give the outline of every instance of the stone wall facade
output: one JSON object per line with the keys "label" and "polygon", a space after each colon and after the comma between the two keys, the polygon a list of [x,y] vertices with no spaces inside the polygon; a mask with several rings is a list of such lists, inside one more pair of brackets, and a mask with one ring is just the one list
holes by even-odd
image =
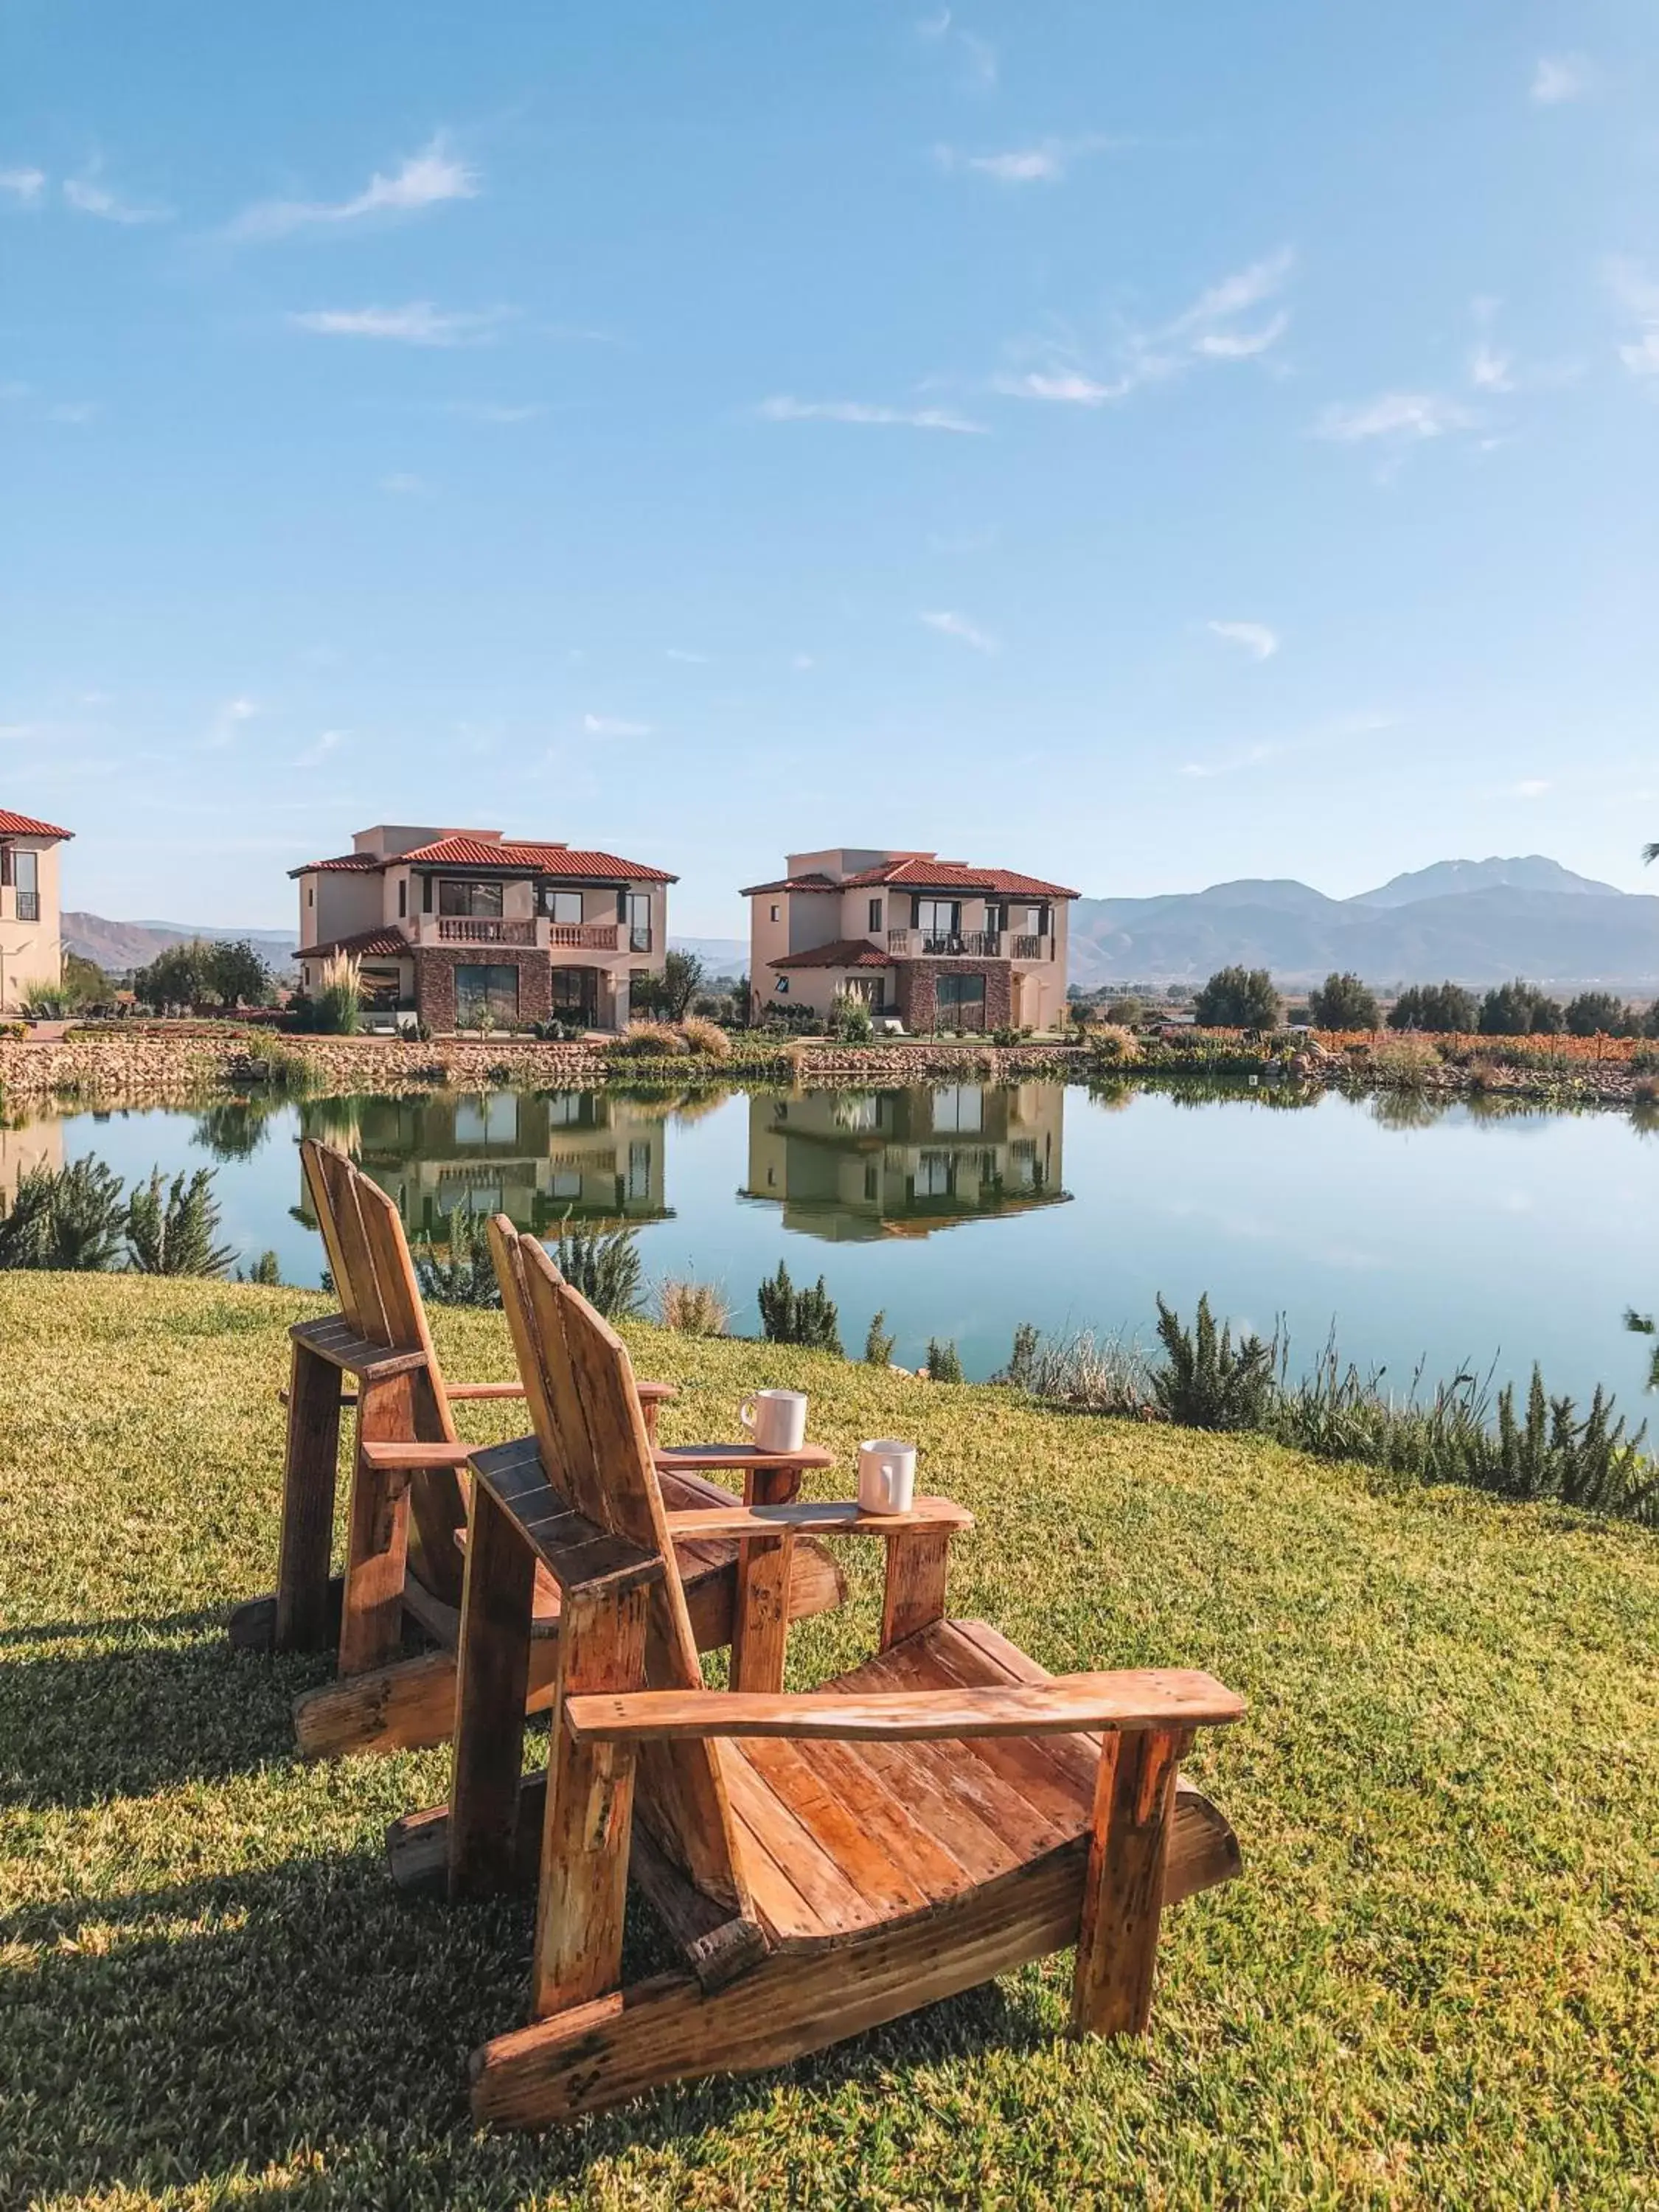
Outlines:
{"label": "stone wall facade", "polygon": [[457,1026],[456,969],[463,965],[514,966],[518,971],[518,1022],[524,1024],[545,1022],[551,1017],[550,963],[545,951],[490,945],[457,949],[418,947],[414,955],[416,1005],[420,1014],[434,1033],[447,1036]]}
{"label": "stone wall facade", "polygon": [[895,973],[896,991],[899,1016],[912,1035],[924,1035],[934,1028],[938,1016],[937,978],[941,975],[957,974],[982,975],[985,981],[984,1027],[987,1031],[1012,1024],[1012,969],[1009,962],[967,958],[932,957],[897,963]]}

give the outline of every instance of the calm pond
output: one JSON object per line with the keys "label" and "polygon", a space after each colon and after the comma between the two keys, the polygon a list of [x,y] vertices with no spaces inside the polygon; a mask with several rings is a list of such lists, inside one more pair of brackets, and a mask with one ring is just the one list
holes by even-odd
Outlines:
{"label": "calm pond", "polygon": [[1298,1364],[1315,1356],[1334,1322],[1345,1353],[1404,1382],[1421,1358],[1437,1376],[1470,1363],[1524,1376],[1536,1356],[1551,1388],[1585,1395],[1599,1379],[1639,1412],[1651,1346],[1624,1328],[1625,1309],[1659,1305],[1659,1141],[1620,1114],[1495,1113],[1459,1104],[1414,1127],[1413,1101],[1325,1097],[1292,1111],[1259,1095],[1182,1100],[1161,1092],[1024,1083],[865,1092],[729,1094],[667,1103],[610,1093],[495,1093],[73,1115],[0,1133],[0,1190],[28,1160],[99,1156],[125,1178],[216,1162],[225,1236],[249,1259],[274,1247],[286,1280],[313,1285],[323,1264],[319,1239],[304,1215],[296,1139],[311,1133],[342,1144],[395,1199],[412,1234],[441,1235],[448,1210],[466,1201],[554,1234],[561,1218],[638,1223],[647,1273],[715,1279],[727,1291],[734,1330],[758,1334],[755,1285],[785,1257],[797,1279],[824,1274],[853,1353],[875,1309],[884,1309],[900,1360],[919,1364],[930,1336],[955,1339],[970,1376],[987,1376],[1006,1358],[1015,1323],[1151,1334],[1157,1291],[1187,1312],[1206,1288],[1218,1312],[1267,1331],[1283,1315]]}

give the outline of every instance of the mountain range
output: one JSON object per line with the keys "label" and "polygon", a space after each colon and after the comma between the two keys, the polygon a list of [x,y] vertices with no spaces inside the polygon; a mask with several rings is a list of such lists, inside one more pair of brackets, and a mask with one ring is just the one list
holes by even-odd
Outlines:
{"label": "mountain range", "polygon": [[1519,974],[1551,987],[1591,984],[1638,990],[1659,986],[1659,897],[1632,894],[1580,875],[1541,855],[1438,862],[1346,899],[1337,901],[1295,879],[1240,879],[1195,892],[1136,899],[1079,899],[1071,922],[1070,980],[1087,989],[1115,982],[1192,983],[1231,963],[1267,968],[1279,982],[1293,985],[1318,981],[1332,970],[1352,970],[1379,988],[1446,979],[1483,987]]}
{"label": "mountain range", "polygon": [[198,939],[209,941],[249,941],[272,968],[281,971],[292,964],[297,943],[296,933],[204,925],[195,926],[161,921],[118,922],[88,912],[65,910],[61,916],[61,935],[65,951],[92,961],[113,975],[148,964],[170,945]]}

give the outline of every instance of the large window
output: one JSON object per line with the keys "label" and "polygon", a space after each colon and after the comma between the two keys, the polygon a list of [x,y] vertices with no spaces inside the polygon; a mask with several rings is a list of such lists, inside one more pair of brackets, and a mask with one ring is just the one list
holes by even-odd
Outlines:
{"label": "large window", "polygon": [[938,1024],[940,1028],[981,1030],[985,1028],[985,976],[975,974],[941,974],[936,978]]}
{"label": "large window", "polygon": [[925,933],[944,935],[957,935],[960,928],[961,908],[960,902],[918,898],[915,902],[915,927]]}
{"label": "large window", "polygon": [[15,854],[15,912],[18,921],[38,921],[40,918],[39,878],[39,855],[32,850],[18,849]]}
{"label": "large window", "polygon": [[519,969],[512,964],[468,964],[458,965],[455,973],[457,1026],[464,1029],[482,1027],[486,1018],[495,1024],[516,1024],[519,1018]]}
{"label": "large window", "polygon": [[983,1126],[983,1091],[979,1085],[946,1085],[935,1090],[931,1095],[933,1129],[937,1133],[979,1133]]}
{"label": "large window", "polygon": [[438,913],[442,916],[499,917],[502,913],[502,887],[500,883],[469,882],[445,879],[440,881]]}
{"label": "large window", "polygon": [[544,885],[539,892],[539,912],[556,925],[564,926],[580,925],[583,920],[582,895],[580,890],[557,890]]}
{"label": "large window", "polygon": [[648,894],[629,893],[627,899],[629,936],[629,950],[635,952],[647,952],[652,950],[651,899]]}
{"label": "large window", "polygon": [[595,1026],[598,1017],[598,971],[592,968],[554,968],[550,972],[551,1011],[556,1018],[566,1020],[579,1020],[586,1027]]}
{"label": "large window", "polygon": [[878,934],[883,927],[884,902],[880,897],[872,897],[868,901],[867,915],[867,927],[870,933]]}

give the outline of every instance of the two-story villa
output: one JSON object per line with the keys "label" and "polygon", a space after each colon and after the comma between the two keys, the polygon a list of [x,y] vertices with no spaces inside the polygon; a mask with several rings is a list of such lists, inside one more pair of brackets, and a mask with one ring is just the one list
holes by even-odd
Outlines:
{"label": "two-story villa", "polygon": [[296,956],[307,991],[318,990],[325,960],[339,951],[357,959],[366,1010],[416,1014],[436,1031],[562,1018],[609,1030],[626,1026],[633,981],[661,969],[666,945],[666,893],[675,876],[646,864],[562,843],[508,839],[501,831],[381,824],[355,835],[352,851],[290,871],[299,887],[300,928]]}
{"label": "two-story villa", "polygon": [[0,808],[0,1014],[17,1012],[31,984],[58,984],[62,979],[58,847],[73,835],[69,830]]}
{"label": "two-story villa", "polygon": [[987,1030],[1006,1026],[1051,1029],[1065,1018],[1067,907],[1078,892],[1008,870],[939,860],[933,854],[853,848],[788,854],[785,877],[744,890],[751,908],[751,992],[757,1012],[796,1004],[826,1014],[837,996],[862,998],[874,1012],[896,1016],[912,1033],[942,1029]]}

